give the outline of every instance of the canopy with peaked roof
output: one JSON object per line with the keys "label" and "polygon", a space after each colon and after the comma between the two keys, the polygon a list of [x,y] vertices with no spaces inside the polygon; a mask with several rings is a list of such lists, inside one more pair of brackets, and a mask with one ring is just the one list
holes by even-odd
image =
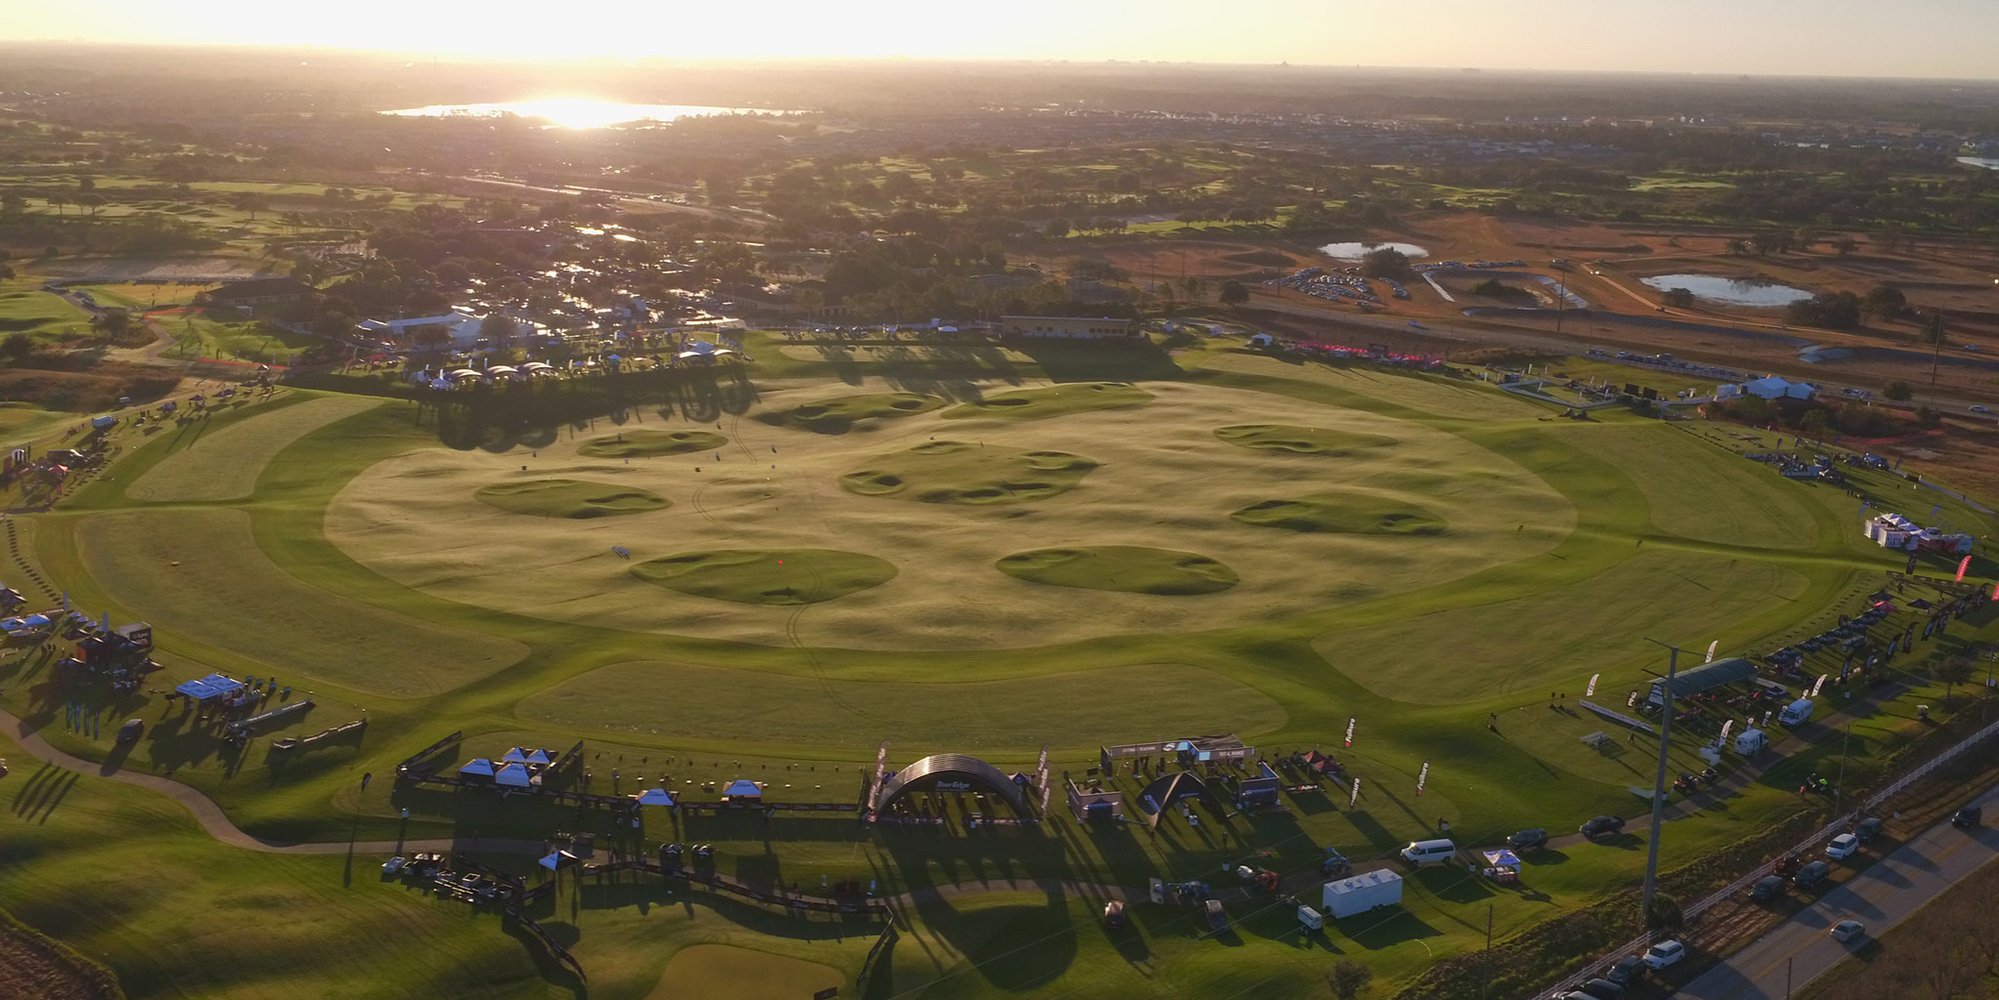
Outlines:
{"label": "canopy with peaked roof", "polygon": [[509,749],[502,757],[501,760],[508,763],[515,762],[521,762],[528,759],[525,751],[520,747],[517,746]]}
{"label": "canopy with peaked roof", "polygon": [[552,763],[552,755],[547,749],[536,749],[528,752],[525,757],[526,762],[532,764],[546,765]]}
{"label": "canopy with peaked roof", "polygon": [[760,798],[763,793],[762,789],[755,781],[748,779],[735,779],[724,789],[723,794],[725,798]]}
{"label": "canopy with peaked roof", "polygon": [[646,789],[636,797],[639,805],[644,806],[650,805],[671,808],[675,807],[675,801],[670,794],[663,788]]}
{"label": "canopy with peaked roof", "polygon": [[539,864],[543,867],[553,871],[565,864],[575,864],[578,860],[577,856],[566,850],[557,850],[539,860]]}
{"label": "canopy with peaked roof", "polygon": [[1483,852],[1483,856],[1489,866],[1503,868],[1519,868],[1522,864],[1521,860],[1513,851],[1506,849]]}
{"label": "canopy with peaked roof", "polygon": [[517,762],[505,764],[494,773],[495,783],[511,787],[523,788],[531,786],[532,780],[530,773],[523,764]]}
{"label": "canopy with peaked roof", "polygon": [[491,760],[486,758],[473,758],[459,769],[459,774],[487,777],[492,777],[495,773],[495,768]]}

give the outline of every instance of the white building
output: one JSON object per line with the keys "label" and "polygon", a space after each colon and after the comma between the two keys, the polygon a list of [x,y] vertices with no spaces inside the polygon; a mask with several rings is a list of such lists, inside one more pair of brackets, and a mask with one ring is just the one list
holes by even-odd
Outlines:
{"label": "white building", "polygon": [[362,321],[356,326],[364,335],[407,344],[419,329],[427,327],[439,327],[445,330],[453,350],[470,350],[476,343],[484,317],[460,309],[441,315],[383,320],[371,319]]}
{"label": "white building", "polygon": [[1740,393],[1768,400],[1784,398],[1810,400],[1819,392],[1816,387],[1808,383],[1791,381],[1776,375],[1769,375],[1762,378],[1740,384],[1737,388]]}

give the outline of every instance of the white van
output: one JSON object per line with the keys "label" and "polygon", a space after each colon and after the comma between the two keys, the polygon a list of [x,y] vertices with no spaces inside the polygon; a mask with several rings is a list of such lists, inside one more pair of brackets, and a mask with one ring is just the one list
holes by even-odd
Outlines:
{"label": "white van", "polygon": [[1434,839],[1411,842],[1399,853],[1403,860],[1411,865],[1420,867],[1426,865],[1450,862],[1457,852],[1456,844],[1450,839]]}

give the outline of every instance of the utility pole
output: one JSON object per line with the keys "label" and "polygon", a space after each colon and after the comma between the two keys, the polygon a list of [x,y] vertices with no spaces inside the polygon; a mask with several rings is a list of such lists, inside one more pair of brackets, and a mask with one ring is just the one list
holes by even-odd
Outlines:
{"label": "utility pole", "polygon": [[1481,981],[1480,999],[1486,1000],[1488,993],[1492,974],[1491,961],[1491,951],[1493,928],[1493,904],[1489,903],[1484,960],[1484,975]]}
{"label": "utility pole", "polygon": [[1850,719],[1844,730],[1841,755],[1835,783],[1834,812],[1835,817],[1839,815],[1843,792],[1843,777],[1844,765],[1847,759],[1851,733],[1851,722]]}
{"label": "utility pole", "polygon": [[1673,689],[1677,665],[1678,647],[1647,639],[1657,644],[1666,646],[1669,652],[1669,665],[1663,692],[1659,746],[1656,766],[1647,860],[1641,897],[1641,917],[1649,931],[1652,906],[1656,888],[1656,879],[1668,764],[1668,753],[1674,701]]}
{"label": "utility pole", "polygon": [[1933,312],[1927,333],[1933,340],[1933,359],[1931,383],[1932,387],[1936,386],[1938,379],[1938,367],[1940,363],[1940,355],[1946,334],[1941,312]]}
{"label": "utility pole", "polygon": [[1566,299],[1566,272],[1563,272],[1558,280],[1558,289],[1555,332],[1559,337],[1561,333]]}

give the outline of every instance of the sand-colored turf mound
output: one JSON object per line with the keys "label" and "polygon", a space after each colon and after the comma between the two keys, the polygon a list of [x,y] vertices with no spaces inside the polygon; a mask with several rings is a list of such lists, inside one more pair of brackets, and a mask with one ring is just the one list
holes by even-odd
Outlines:
{"label": "sand-colored turf mound", "polygon": [[899,392],[844,396],[759,415],[757,419],[775,426],[796,428],[822,434],[844,434],[863,421],[909,416],[945,406],[945,400],[935,396],[913,393]]}
{"label": "sand-colored turf mound", "polygon": [[667,964],[656,987],[648,995],[648,1000],[660,1000],[699,997],[705,1000],[763,1000],[774,997],[807,997],[845,985],[845,975],[837,969],[811,961],[722,944],[695,944],[675,952]]}
{"label": "sand-colored turf mound", "polygon": [[596,458],[624,458],[661,456],[720,449],[729,440],[722,435],[708,431],[664,431],[641,429],[596,438],[586,442],[577,449],[580,455]]}
{"label": "sand-colored turf mound", "polygon": [[497,484],[479,489],[475,495],[481,502],[507,512],[544,517],[579,519],[635,514],[667,508],[672,502],[647,490],[572,479],[539,479],[522,482]]}
{"label": "sand-colored turf mound", "polygon": [[826,549],[753,550],[735,549],[682,552],[633,565],[631,573],[647,582],[697,596],[757,605],[800,605],[827,601],[881,585],[896,576],[896,566],[882,559],[858,553]]}
{"label": "sand-colored turf mound", "polygon": [[257,481],[272,458],[301,439],[337,421],[381,405],[381,399],[358,396],[335,396],[286,403],[241,419],[209,434],[185,434],[187,442],[133,481],[126,489],[127,496],[139,500],[179,502],[234,500],[252,496]]}
{"label": "sand-colored turf mound", "polygon": [[1440,516],[1419,505],[1387,497],[1362,493],[1333,493],[1298,499],[1262,501],[1234,512],[1231,517],[1240,523],[1304,532],[1328,532],[1382,535],[1438,535],[1447,531],[1447,522]]}
{"label": "sand-colored turf mound", "polygon": [[1019,579],[1058,586],[1170,596],[1205,594],[1225,590],[1240,582],[1236,573],[1220,561],[1194,553],[1137,546],[1100,546],[1039,549],[1005,556],[996,565],[1001,571]]}
{"label": "sand-colored turf mound", "polygon": [[1014,419],[1041,419],[1073,413],[1134,407],[1144,405],[1155,398],[1152,393],[1125,383],[1070,383],[998,394],[952,407],[941,414],[944,418],[999,417]]}
{"label": "sand-colored turf mound", "polygon": [[1394,446],[1396,440],[1386,436],[1349,431],[1286,425],[1259,425],[1228,425],[1215,430],[1216,438],[1246,448],[1333,457],[1347,457]]}
{"label": "sand-colored turf mound", "polygon": [[1056,496],[1076,487],[1099,463],[1081,456],[1061,451],[1025,451],[958,441],[929,441],[901,453],[883,457],[869,468],[841,476],[841,487],[863,496],[886,496],[925,502],[985,505],[1028,502]]}

